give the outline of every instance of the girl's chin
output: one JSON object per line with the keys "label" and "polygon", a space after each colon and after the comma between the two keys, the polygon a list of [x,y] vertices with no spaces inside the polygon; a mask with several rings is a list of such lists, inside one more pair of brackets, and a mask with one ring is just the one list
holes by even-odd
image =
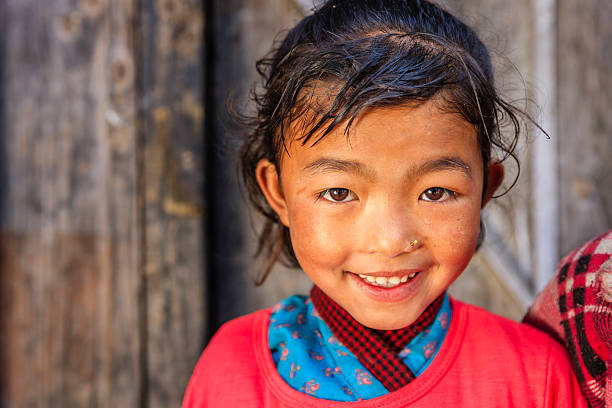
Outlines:
{"label": "girl's chin", "polygon": [[[419,317],[420,313],[409,306],[405,306],[398,311],[397,308],[389,307],[387,304],[386,310],[380,310],[372,313],[372,308],[365,309],[371,311],[365,315],[358,313],[350,313],[359,323],[369,328],[376,330],[395,330],[404,328],[412,324]],[[364,310],[362,306],[357,310]]]}

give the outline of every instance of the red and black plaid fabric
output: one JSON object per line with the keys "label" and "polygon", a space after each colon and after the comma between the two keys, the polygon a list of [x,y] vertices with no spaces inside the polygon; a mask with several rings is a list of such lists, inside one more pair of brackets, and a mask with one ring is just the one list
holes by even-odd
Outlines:
{"label": "red and black plaid fabric", "polygon": [[410,341],[426,328],[432,324],[442,304],[444,294],[438,297],[422,314],[414,323],[405,328],[397,330],[374,330],[366,327],[359,323],[346,311],[315,285],[310,292],[312,301],[319,314],[335,335],[383,385],[388,391],[395,391],[410,382],[416,377],[398,354]]}
{"label": "red and black plaid fabric", "polygon": [[[572,253],[565,259],[558,276],[559,304],[565,336],[578,378],[592,407],[602,407],[606,406],[604,397],[606,388],[606,377],[609,376],[607,365],[610,355],[610,344],[606,344],[598,332],[597,324],[599,319],[609,317],[610,311],[610,305],[599,296],[600,281],[597,276],[603,264],[610,258],[612,249],[612,233],[590,242]],[[607,326],[607,336],[609,340],[611,327]]]}
{"label": "red and black plaid fabric", "polygon": [[603,288],[602,279],[612,274],[612,230],[579,247],[562,260],[555,279],[539,294],[523,321],[550,333],[564,344],[570,352],[575,372],[590,406],[594,408],[612,407],[612,305],[609,301],[609,288]]}

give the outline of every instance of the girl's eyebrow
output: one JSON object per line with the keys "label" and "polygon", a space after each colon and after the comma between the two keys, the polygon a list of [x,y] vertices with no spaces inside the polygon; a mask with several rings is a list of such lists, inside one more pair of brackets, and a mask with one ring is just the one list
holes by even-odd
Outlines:
{"label": "girl's eyebrow", "polygon": [[[320,158],[310,163],[303,168],[310,173],[336,171],[352,173],[363,177],[372,179],[376,177],[376,172],[359,161],[346,160],[327,158]],[[471,168],[460,157],[443,157],[427,161],[409,170],[408,174],[408,178],[417,178],[427,173],[447,170],[463,172],[467,177],[472,178]]]}
{"label": "girl's eyebrow", "polygon": [[336,171],[352,173],[367,178],[375,178],[375,172],[362,163],[356,161],[327,158],[320,158],[310,163],[304,167],[304,170],[312,173],[321,172],[336,172]]}
{"label": "girl's eyebrow", "polygon": [[427,161],[410,171],[410,177],[415,178],[427,173],[446,170],[462,171],[467,177],[472,178],[472,174],[470,166],[465,163],[460,157],[445,157]]}

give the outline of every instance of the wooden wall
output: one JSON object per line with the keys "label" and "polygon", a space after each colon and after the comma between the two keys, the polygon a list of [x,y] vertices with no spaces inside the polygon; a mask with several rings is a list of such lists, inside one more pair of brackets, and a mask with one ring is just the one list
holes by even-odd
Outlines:
{"label": "wooden wall", "polygon": [[9,0],[1,3],[2,73],[1,153],[2,199],[0,253],[2,407],[177,407],[191,370],[205,340],[207,324],[205,239],[203,225],[206,213],[203,114],[204,76],[203,52],[204,14],[200,1],[66,0],[49,1]]}
{"label": "wooden wall", "polygon": [[562,240],[560,244],[562,252],[566,252],[588,238],[612,228],[612,116],[609,111],[612,104],[612,55],[610,48],[612,37],[612,3],[604,0],[589,0],[578,2],[570,0],[558,0],[558,76],[559,142],[561,202],[560,226]]}
{"label": "wooden wall", "polygon": [[[194,363],[212,332],[227,319],[273,304],[290,293],[307,291],[311,284],[301,272],[277,267],[263,287],[255,289],[250,280],[259,267],[253,260],[255,219],[251,219],[236,179],[234,156],[240,137],[228,117],[225,101],[230,96],[240,108],[247,106],[246,93],[255,79],[254,61],[267,51],[277,32],[292,26],[311,8],[309,0],[52,0],[4,0],[0,9],[0,407],[178,407]],[[612,227],[612,123],[607,112],[612,91],[610,44],[612,8],[606,0],[555,0],[554,5],[554,82],[552,148],[559,165],[551,180],[559,184],[559,195],[542,197],[534,187],[539,173],[534,170],[533,139],[520,145],[523,164],[520,185],[490,213],[495,227],[489,241],[508,249],[510,274],[529,274],[518,290],[490,256],[499,246],[483,250],[453,289],[455,295],[516,319],[525,311],[524,290],[531,291],[535,236],[533,225],[539,199],[558,202],[559,256],[587,238]],[[476,27],[495,54],[498,83],[510,96],[538,98],[538,0],[447,0],[443,4]],[[526,89],[511,63],[515,64],[525,80]]]}

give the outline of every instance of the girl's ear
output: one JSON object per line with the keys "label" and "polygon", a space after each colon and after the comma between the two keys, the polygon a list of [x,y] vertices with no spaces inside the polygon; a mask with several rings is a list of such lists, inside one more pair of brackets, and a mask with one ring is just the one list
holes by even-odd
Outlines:
{"label": "girl's ear", "polygon": [[501,184],[503,180],[504,176],[504,168],[502,163],[498,162],[491,162],[488,167],[486,171],[488,172],[487,177],[487,183],[483,196],[482,205],[483,209],[492,197]]}
{"label": "girl's ear", "polygon": [[255,171],[258,184],[267,201],[270,206],[277,214],[282,224],[288,227],[288,213],[285,199],[283,194],[278,172],[275,165],[271,163],[268,159],[261,159],[258,163]]}

